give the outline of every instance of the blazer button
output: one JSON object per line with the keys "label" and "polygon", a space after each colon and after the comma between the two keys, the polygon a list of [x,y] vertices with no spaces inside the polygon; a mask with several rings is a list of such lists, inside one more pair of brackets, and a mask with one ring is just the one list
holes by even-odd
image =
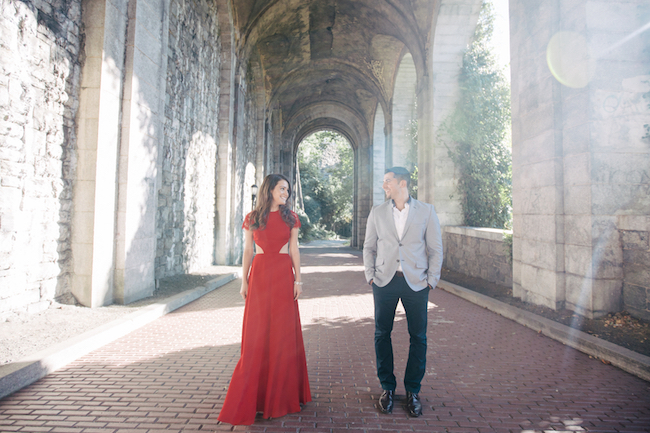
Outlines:
{"label": "blazer button", "polygon": [[399,245],[400,247],[403,246],[400,242]]}

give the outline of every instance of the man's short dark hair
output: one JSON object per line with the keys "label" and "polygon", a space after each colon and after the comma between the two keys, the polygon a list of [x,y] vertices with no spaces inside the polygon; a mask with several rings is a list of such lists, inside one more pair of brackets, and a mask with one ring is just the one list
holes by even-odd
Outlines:
{"label": "man's short dark hair", "polygon": [[407,187],[410,187],[411,179],[411,174],[409,170],[403,167],[397,166],[386,169],[385,174],[389,173],[393,173],[395,178],[399,181],[404,180],[407,182]]}

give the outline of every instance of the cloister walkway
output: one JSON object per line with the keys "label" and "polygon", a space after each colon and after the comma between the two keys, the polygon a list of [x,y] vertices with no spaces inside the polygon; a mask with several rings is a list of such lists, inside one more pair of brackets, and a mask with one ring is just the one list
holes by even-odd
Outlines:
{"label": "cloister walkway", "polygon": [[[230,377],[238,358],[243,308],[238,279],[90,354],[0,401],[0,431],[61,432],[169,432],[215,431],[334,432],[350,431],[505,432],[587,431],[592,432],[650,432],[650,383],[590,357],[476,305],[439,289],[430,293],[428,365],[422,388],[424,416],[411,420],[401,408],[404,390],[398,387],[398,404],[392,416],[379,414],[375,404],[381,390],[375,375],[372,292],[364,281],[360,252],[346,248],[308,247],[302,249],[304,293],[300,306],[313,400],[299,413],[272,420],[258,420],[253,426],[232,428],[217,421]],[[398,382],[403,374],[409,342],[403,310],[395,321],[394,341]]]}

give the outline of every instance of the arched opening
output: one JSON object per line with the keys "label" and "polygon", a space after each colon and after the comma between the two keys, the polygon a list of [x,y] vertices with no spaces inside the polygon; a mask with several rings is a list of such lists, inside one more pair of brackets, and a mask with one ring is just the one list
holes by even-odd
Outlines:
{"label": "arched opening", "polygon": [[298,147],[296,161],[297,176],[296,189],[296,207],[301,218],[302,225],[301,240],[336,239],[350,240],[352,236],[354,210],[355,180],[354,172],[355,160],[354,151],[348,139],[343,135],[335,131],[324,129],[310,134],[302,139]]}
{"label": "arched opening", "polygon": [[392,130],[393,134],[392,147],[386,159],[388,166],[402,166],[412,170],[417,163],[417,102],[416,97],[417,75],[415,65],[411,54],[407,52],[403,57],[399,65],[395,80],[392,113]]}

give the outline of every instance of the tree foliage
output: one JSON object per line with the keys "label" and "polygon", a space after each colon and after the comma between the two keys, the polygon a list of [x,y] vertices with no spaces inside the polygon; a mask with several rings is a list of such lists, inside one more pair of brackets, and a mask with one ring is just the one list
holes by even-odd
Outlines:
{"label": "tree foliage", "polygon": [[418,189],[418,177],[419,173],[418,168],[418,118],[409,120],[408,125],[407,135],[410,145],[407,155],[407,160],[409,167],[407,167],[411,172],[411,177],[410,192],[411,196],[417,199]]}
{"label": "tree foliage", "polygon": [[354,156],[352,148],[346,139],[337,133],[330,131],[321,131],[311,135],[301,142],[298,153],[298,161],[305,212],[309,218],[313,238],[320,237],[350,237],[351,233],[354,184]]}
{"label": "tree foliage", "polygon": [[491,3],[484,1],[472,43],[464,53],[462,70],[459,78],[460,90],[459,101],[454,111],[443,125],[443,130],[456,145],[449,153],[458,171],[459,177],[458,188],[462,198],[462,207],[465,225],[483,227],[504,228],[510,224],[511,204],[511,155],[509,143],[510,139],[510,85],[503,72],[498,68],[490,47],[490,41],[493,31],[494,14]]}

